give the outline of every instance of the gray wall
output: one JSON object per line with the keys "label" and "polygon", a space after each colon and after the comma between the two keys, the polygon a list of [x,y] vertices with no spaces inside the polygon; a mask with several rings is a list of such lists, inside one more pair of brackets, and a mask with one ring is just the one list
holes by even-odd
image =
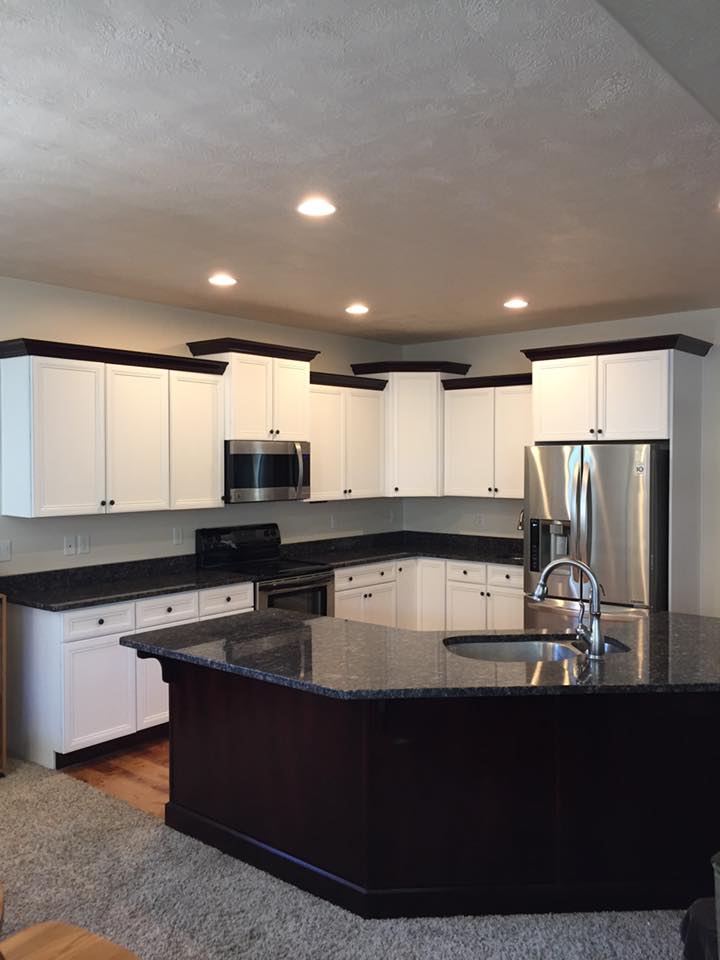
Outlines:
{"label": "gray wall", "polygon": [[[164,512],[85,517],[18,519],[0,516],[0,539],[11,539],[14,559],[0,564],[0,575],[43,569],[171,555],[194,551],[194,529],[204,526],[278,521],[286,541],[401,528],[403,504],[393,501],[360,501],[327,505],[299,503],[235,505],[218,510]],[[187,355],[186,341],[227,335],[319,349],[312,369],[350,374],[350,362],[400,357],[400,348],[362,339],[247,321],[237,318],[88,293],[50,285],[0,278],[0,339],[27,337]],[[68,559],[63,554],[63,537],[82,533],[90,535],[92,553]],[[172,544],[172,528],[182,526],[184,542],[178,546]]]}

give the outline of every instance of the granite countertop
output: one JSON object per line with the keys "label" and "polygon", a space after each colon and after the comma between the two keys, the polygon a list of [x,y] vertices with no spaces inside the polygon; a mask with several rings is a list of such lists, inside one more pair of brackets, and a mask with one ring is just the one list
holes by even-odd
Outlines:
{"label": "granite countertop", "polygon": [[[629,651],[608,654],[602,662],[591,663],[585,656],[539,663],[478,661],[456,654],[443,643],[452,631],[417,632],[325,617],[312,617],[278,610],[268,610],[226,617],[125,637],[119,642],[150,656],[164,657],[341,699],[382,699],[472,697],[520,695],[699,691],[720,691],[720,619],[669,613],[656,613],[635,621],[608,625],[607,633],[627,646]],[[507,631],[506,637],[516,639],[537,631]],[[496,636],[491,630],[477,635]]]}
{"label": "granite countertop", "polygon": [[[11,603],[52,611],[62,611],[177,592],[188,591],[260,579],[244,571],[241,576],[231,571],[197,570],[195,553],[176,557],[69,568],[10,576],[0,578],[0,593],[5,593]],[[400,531],[388,533],[303,542],[282,546],[283,557],[340,567],[354,564],[421,556],[472,561],[522,564],[522,541],[511,538],[497,538]]]}

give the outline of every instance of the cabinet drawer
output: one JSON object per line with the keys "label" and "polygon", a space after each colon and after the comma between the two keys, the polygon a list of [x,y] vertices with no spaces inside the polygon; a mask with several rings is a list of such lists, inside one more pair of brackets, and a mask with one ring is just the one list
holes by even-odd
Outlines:
{"label": "cabinet drawer", "polygon": [[362,587],[396,580],[396,562],[391,563],[366,565],[344,568],[335,572],[335,587],[336,591],[358,587]]}
{"label": "cabinet drawer", "polygon": [[136,602],[136,624],[138,629],[160,626],[177,622],[196,619],[198,615],[198,596],[196,591],[149,598]]}
{"label": "cabinet drawer", "polygon": [[480,584],[485,584],[487,577],[487,565],[483,563],[465,563],[453,561],[447,561],[447,579],[453,581]]}
{"label": "cabinet drawer", "polygon": [[199,594],[199,618],[228,614],[254,607],[254,585],[250,583],[242,583],[201,590]]}
{"label": "cabinet drawer", "polygon": [[488,585],[497,586],[501,586],[523,590],[523,568],[518,566],[487,564],[487,581]]}
{"label": "cabinet drawer", "polygon": [[119,603],[70,611],[63,614],[63,640],[78,640],[114,634],[124,635],[133,632],[135,625],[135,606],[133,602]]}

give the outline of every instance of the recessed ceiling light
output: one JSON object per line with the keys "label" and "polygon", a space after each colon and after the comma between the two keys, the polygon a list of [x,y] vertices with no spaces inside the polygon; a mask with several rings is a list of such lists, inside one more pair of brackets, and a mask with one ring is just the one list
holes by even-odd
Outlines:
{"label": "recessed ceiling light", "polygon": [[504,307],[508,309],[525,309],[528,305],[528,301],[521,297],[514,297],[504,302]]}
{"label": "recessed ceiling light", "polygon": [[227,287],[234,286],[237,282],[236,278],[225,272],[219,272],[212,275],[208,278],[209,283],[216,286]]}
{"label": "recessed ceiling light", "polygon": [[367,305],[359,302],[356,302],[351,304],[345,308],[345,312],[352,315],[363,315],[367,313],[369,309]]}
{"label": "recessed ceiling light", "polygon": [[324,217],[333,214],[336,210],[335,205],[326,198],[322,196],[312,196],[304,199],[296,208],[298,212],[306,216],[313,217]]}

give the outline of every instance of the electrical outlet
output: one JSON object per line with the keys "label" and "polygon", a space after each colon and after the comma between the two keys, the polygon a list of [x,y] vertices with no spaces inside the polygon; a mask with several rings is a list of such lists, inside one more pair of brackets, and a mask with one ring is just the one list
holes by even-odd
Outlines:
{"label": "electrical outlet", "polygon": [[74,556],[76,553],[76,542],[74,536],[66,536],[64,539],[63,552],[65,556]]}
{"label": "electrical outlet", "polygon": [[172,541],[174,545],[178,545],[182,544],[183,540],[183,532],[182,527],[174,527],[172,531]]}
{"label": "electrical outlet", "polygon": [[478,513],[477,516],[477,524],[478,528],[483,528],[485,521],[485,517],[483,513]]}
{"label": "electrical outlet", "polygon": [[4,562],[12,560],[12,540],[0,540],[0,562]]}
{"label": "electrical outlet", "polygon": [[331,530],[335,529],[335,519],[333,514],[329,514],[329,527]]}
{"label": "electrical outlet", "polygon": [[90,554],[90,536],[87,534],[78,534],[77,537],[77,554]]}

